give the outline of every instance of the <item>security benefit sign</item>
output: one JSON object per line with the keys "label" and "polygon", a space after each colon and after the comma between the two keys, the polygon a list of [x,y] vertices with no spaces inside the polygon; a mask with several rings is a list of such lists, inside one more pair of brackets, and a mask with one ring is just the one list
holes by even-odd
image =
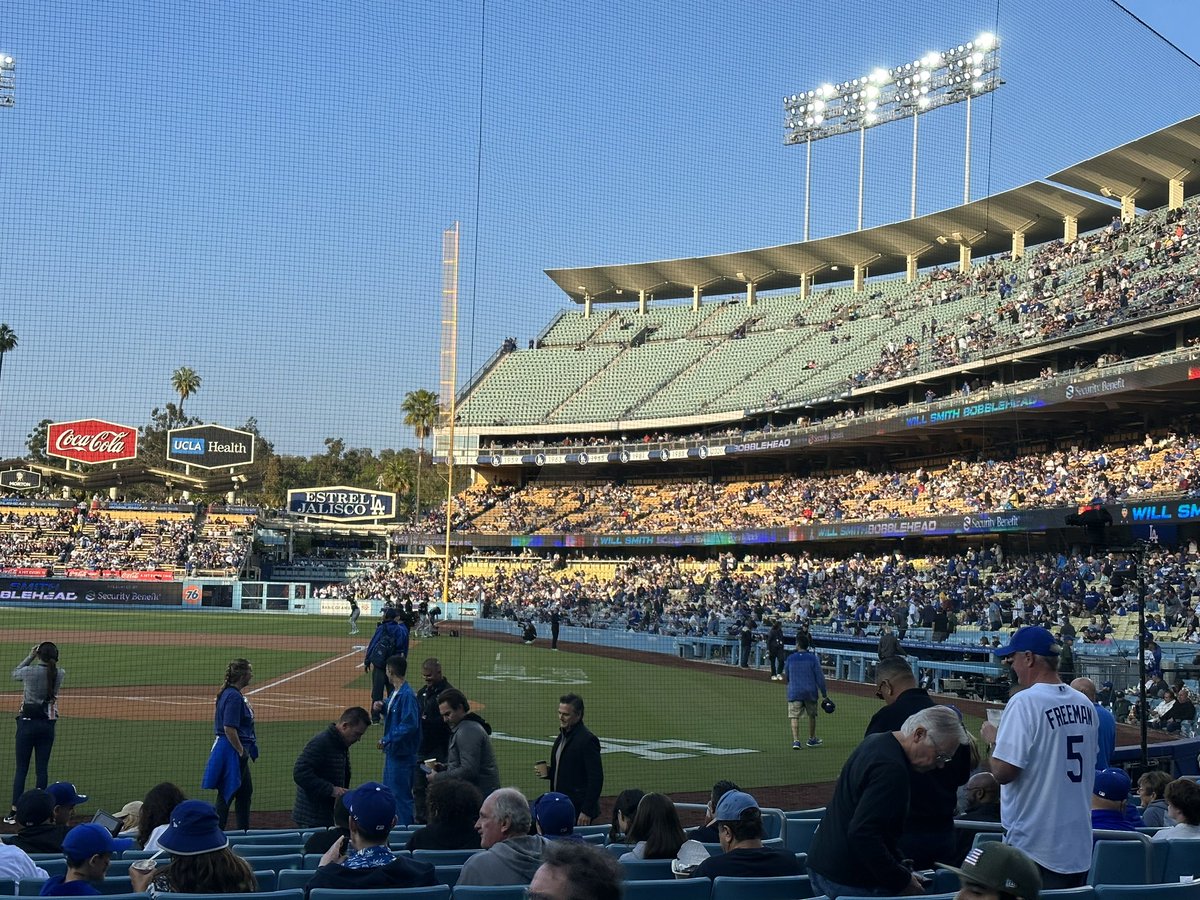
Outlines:
{"label": "security benefit sign", "polygon": [[347,522],[394,518],[396,507],[396,493],[343,486],[332,486],[303,489],[288,490],[288,511],[295,515],[332,521]]}
{"label": "security benefit sign", "polygon": [[212,424],[169,430],[167,460],[208,470],[226,468],[251,464],[254,459],[254,435],[249,432],[231,429]]}

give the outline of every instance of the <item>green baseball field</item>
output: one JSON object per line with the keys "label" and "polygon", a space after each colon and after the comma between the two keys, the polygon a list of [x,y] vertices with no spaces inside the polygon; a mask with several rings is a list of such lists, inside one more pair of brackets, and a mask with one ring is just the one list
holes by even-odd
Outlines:
{"label": "green baseball field", "polygon": [[[37,641],[58,642],[67,676],[60,700],[60,714],[49,779],[73,781],[90,799],[81,812],[118,808],[161,780],[175,781],[188,796],[212,798],[199,784],[212,739],[213,702],[230,658],[246,657],[254,664],[255,680],[245,691],[255,711],[261,756],[254,768],[256,814],[290,811],[294,794],[291,767],[303,744],[349,705],[369,706],[369,678],[361,667],[372,625],[351,637],[342,618],[232,613],[0,609],[0,663],[13,669]],[[586,723],[603,741],[606,797],[630,786],[679,794],[707,791],[713,782],[726,777],[777,802],[821,800],[878,704],[868,690],[829,685],[838,710],[818,720],[822,748],[792,750],[783,684],[726,666],[644,656],[613,658],[569,645],[559,651],[503,639],[444,636],[414,641],[409,655],[414,689],[421,687],[419,661],[435,655],[448,678],[491,725],[502,780],[536,797],[546,785],[533,775],[533,762],[546,757],[557,729],[556,706],[562,693],[577,692],[586,702]],[[350,751],[355,782],[378,779],[383,771],[376,727]],[[0,725],[4,780],[12,778],[13,717],[3,716]],[[20,703],[19,684],[12,681],[7,707],[15,715]],[[979,721],[968,716],[968,727],[977,732]]]}

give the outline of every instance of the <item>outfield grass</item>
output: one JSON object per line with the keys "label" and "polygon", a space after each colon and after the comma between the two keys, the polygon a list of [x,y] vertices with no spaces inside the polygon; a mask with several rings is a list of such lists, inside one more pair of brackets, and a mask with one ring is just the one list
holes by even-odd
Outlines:
{"label": "outfield grass", "polygon": [[[604,794],[611,795],[627,787],[673,792],[707,790],[715,780],[728,777],[746,788],[833,781],[879,702],[831,690],[838,712],[818,719],[821,749],[792,751],[783,684],[729,676],[723,666],[679,668],[655,665],[653,656],[634,662],[482,639],[441,637],[413,646],[414,687],[420,687],[419,661],[438,655],[450,682],[464,691],[497,732],[493,740],[503,781],[536,796],[546,785],[532,775],[532,762],[546,757],[557,728],[556,707],[560,694],[573,691],[585,698],[587,725],[606,742]],[[117,808],[163,779],[176,781],[189,796],[212,797],[198,786],[212,737],[210,695],[215,695],[229,658],[245,656],[254,662],[256,678],[249,690],[262,689],[291,671],[307,670],[369,641],[369,627],[356,637],[346,636],[344,618],[238,614],[0,610],[0,629],[23,629],[29,637],[0,645],[15,666],[37,639],[54,639],[63,645],[62,665],[68,670],[64,704],[75,690],[89,699],[75,714],[60,721],[50,778],[72,780],[91,797],[89,807]],[[297,752],[347,702],[368,704],[369,682],[354,658],[323,666],[306,681],[308,704],[282,721],[296,686],[292,681],[254,695],[262,755],[255,767],[255,809],[290,810],[294,791],[290,772]],[[200,697],[178,713],[186,721],[114,720],[123,711],[140,708],[121,691],[91,699],[96,688],[152,686],[161,694]],[[373,728],[351,754],[356,781],[378,778],[383,768]],[[0,717],[0,747],[12,747],[13,719]],[[122,632],[112,645],[96,641],[102,632]],[[0,771],[12,773],[11,750],[0,752],[10,762]],[[196,634],[195,642],[179,641],[180,635]],[[10,708],[15,711],[20,698],[13,693]],[[254,647],[269,640],[271,649]]]}

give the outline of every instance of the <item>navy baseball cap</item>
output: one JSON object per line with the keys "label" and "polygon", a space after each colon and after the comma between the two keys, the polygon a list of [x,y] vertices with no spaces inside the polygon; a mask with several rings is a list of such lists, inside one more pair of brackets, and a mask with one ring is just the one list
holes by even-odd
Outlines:
{"label": "navy baseball cap", "polygon": [[550,838],[572,835],[576,818],[576,811],[569,797],[559,792],[548,792],[539,797],[533,804],[532,811],[543,835]]}
{"label": "navy baseball cap", "polygon": [[1122,769],[1110,767],[1096,771],[1093,792],[1096,796],[1110,800],[1123,800],[1128,798],[1132,784],[1130,776]]}
{"label": "navy baseball cap", "polygon": [[30,827],[43,824],[52,817],[55,804],[54,800],[47,791],[39,789],[32,789],[23,793],[15,804],[15,814],[18,824],[24,827]]}
{"label": "navy baseball cap", "polygon": [[53,799],[56,806],[74,806],[87,801],[87,796],[78,793],[74,784],[69,782],[57,782],[52,784],[46,789]]}
{"label": "navy baseball cap", "polygon": [[362,832],[378,835],[388,832],[396,822],[396,809],[394,793],[386,786],[375,782],[367,782],[342,796],[342,802]]}
{"label": "navy baseball cap", "polygon": [[95,855],[122,851],[130,848],[134,842],[131,838],[114,839],[107,829],[97,823],[84,823],[71,828],[62,839],[63,852],[67,859],[77,862],[84,861]]}
{"label": "navy baseball cap", "polygon": [[1000,659],[1021,652],[1031,652],[1040,656],[1059,656],[1061,645],[1050,631],[1040,626],[1024,626],[1017,630],[1012,636],[1008,645],[993,650],[994,655]]}

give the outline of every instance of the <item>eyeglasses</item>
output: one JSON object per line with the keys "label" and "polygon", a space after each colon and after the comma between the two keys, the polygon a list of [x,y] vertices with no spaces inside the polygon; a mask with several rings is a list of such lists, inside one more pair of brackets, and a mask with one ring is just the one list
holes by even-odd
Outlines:
{"label": "eyeglasses", "polygon": [[935,758],[936,763],[940,766],[944,766],[950,763],[954,759],[953,755],[947,755],[942,753],[938,753]]}

